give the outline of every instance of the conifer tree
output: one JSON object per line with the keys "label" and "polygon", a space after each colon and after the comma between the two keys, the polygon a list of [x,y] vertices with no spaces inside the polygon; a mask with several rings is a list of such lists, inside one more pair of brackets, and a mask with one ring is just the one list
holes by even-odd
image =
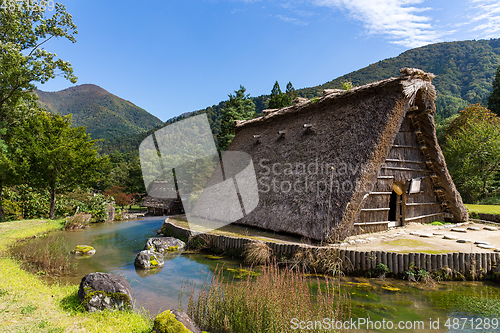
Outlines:
{"label": "conifer tree", "polygon": [[278,109],[282,107],[282,104],[283,94],[280,88],[278,81],[276,81],[272,89],[271,93],[271,97],[268,104],[268,108],[271,109]]}
{"label": "conifer tree", "polygon": [[236,94],[229,94],[229,100],[227,101],[225,106],[222,110],[221,130],[218,137],[219,147],[222,150],[226,150],[233,139],[235,135],[235,127],[234,120],[247,120],[255,117],[255,105],[249,97],[249,94],[245,94],[246,90],[241,84],[240,89],[234,92]]}
{"label": "conifer tree", "polygon": [[296,97],[297,97],[297,93],[296,93],[295,89],[290,81],[289,81],[286,87],[286,98],[287,102],[285,106],[291,105]]}

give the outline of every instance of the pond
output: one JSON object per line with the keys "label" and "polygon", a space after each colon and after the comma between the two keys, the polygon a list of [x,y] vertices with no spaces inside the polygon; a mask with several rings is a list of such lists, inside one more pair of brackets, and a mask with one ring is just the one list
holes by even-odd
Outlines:
{"label": "pond", "polygon": [[[500,285],[489,282],[442,282],[434,286],[391,279],[371,279],[351,277],[346,277],[341,280],[341,289],[349,294],[352,304],[351,317],[370,320],[376,325],[390,320],[395,326],[402,322],[406,332],[500,332]],[[148,310],[153,316],[164,310],[178,307],[180,292],[184,283],[193,282],[199,286],[204,282],[209,274],[222,265],[226,268],[240,268],[241,262],[229,259],[217,260],[210,259],[206,254],[187,254],[166,256],[164,267],[152,272],[136,269],[133,263],[136,256],[143,248],[147,238],[154,236],[166,217],[151,217],[145,219],[95,225],[84,230],[61,232],[71,247],[78,245],[91,245],[97,250],[93,257],[79,259],[75,275],[63,277],[63,281],[79,284],[84,275],[93,272],[109,272],[122,275],[129,281],[132,288],[136,307]],[[391,332],[397,328],[388,329],[386,324],[386,329],[375,327],[370,331]],[[485,319],[499,318],[490,323],[490,328],[485,330]],[[186,295],[181,303],[185,311],[187,304]],[[311,285],[317,289],[316,281],[311,278]],[[479,323],[483,325],[483,330],[477,330]],[[366,330],[355,326],[360,333]],[[449,328],[444,325],[448,320]],[[498,329],[493,329],[495,322]],[[424,326],[416,327],[423,322]]]}

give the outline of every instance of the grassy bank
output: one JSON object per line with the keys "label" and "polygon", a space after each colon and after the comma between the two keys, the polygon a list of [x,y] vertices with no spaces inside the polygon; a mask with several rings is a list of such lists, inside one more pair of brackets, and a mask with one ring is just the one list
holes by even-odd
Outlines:
{"label": "grassy bank", "polygon": [[151,332],[152,324],[148,318],[140,313],[104,311],[99,313],[86,313],[80,309],[77,293],[78,285],[63,285],[53,284],[49,285],[40,278],[21,269],[19,263],[8,256],[5,251],[18,240],[63,228],[64,220],[24,220],[19,221],[0,223],[0,318],[0,332],[145,332]]}
{"label": "grassy bank", "polygon": [[466,207],[472,212],[488,214],[500,214],[500,205],[480,205],[470,204],[466,204]]}

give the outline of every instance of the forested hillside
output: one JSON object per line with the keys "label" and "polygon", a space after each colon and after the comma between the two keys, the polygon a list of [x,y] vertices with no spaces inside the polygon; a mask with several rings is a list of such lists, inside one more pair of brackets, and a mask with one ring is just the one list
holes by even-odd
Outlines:
{"label": "forested hillside", "polygon": [[109,139],[132,135],[144,132],[152,128],[164,124],[161,120],[139,107],[128,101],[118,97],[95,85],[91,84],[84,84],[56,92],[46,92],[38,90],[35,92],[40,98],[40,104],[49,111],[53,113],[58,113],[62,115],[73,114],[73,126],[86,126],[93,139]]}

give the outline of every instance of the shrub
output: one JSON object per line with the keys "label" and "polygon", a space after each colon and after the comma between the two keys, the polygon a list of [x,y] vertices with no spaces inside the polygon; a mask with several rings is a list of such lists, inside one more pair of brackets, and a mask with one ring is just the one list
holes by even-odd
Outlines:
{"label": "shrub", "polygon": [[250,242],[250,243],[246,244],[245,249],[244,256],[246,262],[252,265],[259,265],[266,264],[270,263],[272,252],[271,248],[268,245],[261,241]]}
{"label": "shrub", "polygon": [[344,81],[346,82],[342,82],[342,88],[348,92],[350,92],[353,87],[352,82],[348,81]]}
{"label": "shrub", "polygon": [[92,217],[90,214],[80,213],[71,217],[67,217],[64,229],[67,230],[71,230],[80,229],[84,228],[89,224]]}
{"label": "shrub", "polygon": [[342,274],[342,262],[338,255],[338,249],[331,247],[325,247],[323,248],[303,248],[295,253],[292,259],[289,263],[292,264],[292,268],[299,268],[300,270],[318,273],[325,273],[335,275]]}

